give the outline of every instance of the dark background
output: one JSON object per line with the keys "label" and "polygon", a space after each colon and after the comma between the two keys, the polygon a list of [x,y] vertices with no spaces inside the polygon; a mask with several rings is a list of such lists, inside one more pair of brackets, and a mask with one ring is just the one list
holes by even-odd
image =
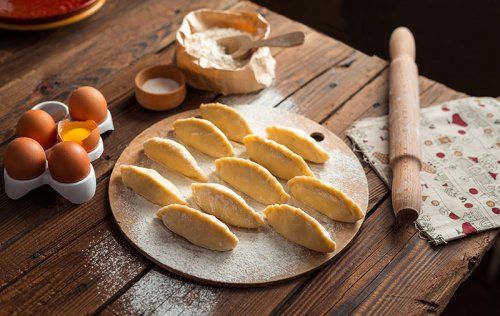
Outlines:
{"label": "dark background", "polygon": [[388,59],[387,46],[391,31],[398,26],[407,26],[414,34],[417,45],[417,63],[421,74],[461,92],[476,96],[500,96],[500,0],[419,0],[406,1],[388,0],[255,0],[259,4],[303,23],[346,43],[362,52]]}
{"label": "dark background", "polygon": [[[388,60],[388,45],[389,37],[393,29],[399,26],[406,26],[413,32],[417,46],[417,62],[420,74],[446,85],[456,90],[475,96],[500,96],[500,0],[481,0],[477,1],[453,0],[424,0],[418,1],[374,0],[253,0],[272,10],[299,21],[341,41],[369,55],[375,55]],[[497,238],[496,246],[486,254],[481,263],[471,276],[459,288],[442,315],[486,315],[500,310],[500,243]]]}

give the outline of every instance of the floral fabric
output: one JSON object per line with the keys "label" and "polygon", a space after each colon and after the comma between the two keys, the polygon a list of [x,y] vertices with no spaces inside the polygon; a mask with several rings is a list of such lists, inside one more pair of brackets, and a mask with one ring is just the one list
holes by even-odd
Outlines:
{"label": "floral fabric", "polygon": [[[422,191],[422,201],[421,214],[416,222],[424,235],[434,244],[439,244],[483,231],[500,227],[500,101],[492,98],[465,98],[422,109],[421,113],[420,128],[423,167],[420,176]],[[383,117],[365,119],[354,123],[347,133],[349,138],[355,143],[386,184],[390,187],[391,179],[391,171],[389,166],[388,117]]]}

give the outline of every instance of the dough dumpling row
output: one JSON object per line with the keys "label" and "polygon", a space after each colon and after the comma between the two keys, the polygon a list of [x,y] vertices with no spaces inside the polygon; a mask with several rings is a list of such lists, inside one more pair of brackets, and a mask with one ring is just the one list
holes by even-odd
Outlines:
{"label": "dough dumpling row", "polygon": [[250,158],[267,169],[274,175],[283,179],[288,180],[296,176],[314,176],[303,158],[296,154],[286,147],[271,140],[268,140],[256,135],[249,135],[244,138],[244,144]]}
{"label": "dough dumpling row", "polygon": [[184,175],[188,177],[196,179],[205,183],[208,179],[202,170],[198,165],[195,159],[184,146],[172,140],[158,137],[153,138],[149,139],[143,145],[145,154],[151,159],[158,162],[168,168]]}
{"label": "dough dumpling row", "polygon": [[232,190],[222,185],[215,183],[193,183],[191,186],[193,197],[196,203],[201,209],[210,214],[213,215],[225,223],[231,225],[246,228],[256,228],[265,225],[265,223],[262,215],[252,209],[245,201],[245,200]]}
{"label": "dough dumpling row", "polygon": [[234,156],[233,148],[225,135],[214,124],[207,120],[195,118],[187,118],[185,119],[178,119],[173,124],[174,131],[176,135],[182,142],[210,156],[217,158],[221,157]]}
{"label": "dough dumpling row", "polygon": [[298,129],[283,126],[275,125],[266,128],[266,132],[269,138],[274,141],[285,146],[295,153],[299,155],[306,160],[316,163],[324,163],[329,159],[329,155],[324,149],[319,146],[315,140],[303,131]]}
{"label": "dough dumpling row", "polygon": [[231,232],[227,226],[215,217],[201,212],[197,210],[184,205],[177,204],[173,204],[162,208],[157,212],[157,216],[161,219],[167,228],[176,234],[182,236],[190,242],[198,246],[217,251],[228,251],[234,249],[238,243],[238,238]]}
{"label": "dough dumpling row", "polygon": [[268,204],[285,203],[290,198],[276,178],[266,169],[260,165],[254,162],[245,159],[233,157],[226,157],[215,160],[216,171],[220,178],[238,190],[248,195],[258,201],[264,204]]}
{"label": "dough dumpling row", "polygon": [[300,209],[286,204],[282,204],[280,205],[271,205],[267,207],[263,211],[270,226],[274,228],[280,235],[293,242],[313,250],[326,253],[335,251],[336,246],[335,242],[331,239],[329,234],[323,226],[315,219]]}
{"label": "dough dumpling row", "polygon": [[182,198],[180,193],[174,184],[160,175],[156,170],[130,165],[121,165],[120,170],[123,183],[130,188],[136,193],[142,196],[151,202],[161,206],[177,203],[178,204],[187,204]]}
{"label": "dough dumpling row", "polygon": [[[295,199],[337,221],[353,223],[364,217],[364,213],[356,202],[340,190],[315,178],[305,160],[315,163],[325,163],[329,158],[328,153],[308,134],[298,129],[277,125],[266,127],[268,139],[255,135],[245,118],[235,109],[220,103],[200,104],[201,119],[194,117],[176,120],[173,124],[175,135],[180,142],[216,159],[214,163],[218,177],[234,188],[261,203],[268,205],[261,214],[248,205],[240,195],[226,186],[215,183],[191,183],[193,205],[201,210],[190,207],[174,184],[159,174],[156,170],[130,165],[119,166],[123,183],[128,187],[151,202],[163,206],[156,214],[169,230],[197,246],[216,251],[228,251],[234,249],[240,241],[227,225],[245,228],[257,228],[268,224],[278,233],[289,241],[315,251],[326,253],[334,252],[337,246],[326,229],[314,218],[299,208],[286,204],[290,197],[276,177],[287,180],[290,193]],[[208,178],[188,149],[174,140],[156,137],[147,140],[143,145],[145,155],[169,169],[202,182],[207,182]],[[230,140],[244,144],[249,159],[234,157],[234,150]]]}
{"label": "dough dumpling row", "polygon": [[288,181],[288,187],[293,197],[299,201],[304,203],[310,207],[337,221],[353,223],[363,218],[364,214],[359,205],[355,202],[343,192],[328,184],[324,183],[318,179],[313,177],[298,176]]}
{"label": "dough dumpling row", "polygon": [[245,136],[253,133],[248,123],[240,113],[232,107],[219,103],[200,104],[200,111],[203,118],[210,121],[215,125],[230,139],[237,142],[242,143]]}

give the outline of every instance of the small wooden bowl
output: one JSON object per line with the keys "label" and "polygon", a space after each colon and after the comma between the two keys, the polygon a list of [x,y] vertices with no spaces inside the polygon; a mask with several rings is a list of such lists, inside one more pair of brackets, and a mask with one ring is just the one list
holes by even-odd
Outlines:
{"label": "small wooden bowl", "polygon": [[[183,73],[173,65],[160,65],[144,69],[137,74],[135,78],[135,95],[138,102],[144,107],[150,110],[157,111],[165,111],[179,106],[184,100],[186,96],[186,88],[185,84],[186,80]],[[179,85],[179,87],[166,93],[156,93],[145,91],[142,87],[146,81],[154,78],[169,78],[176,81]]]}

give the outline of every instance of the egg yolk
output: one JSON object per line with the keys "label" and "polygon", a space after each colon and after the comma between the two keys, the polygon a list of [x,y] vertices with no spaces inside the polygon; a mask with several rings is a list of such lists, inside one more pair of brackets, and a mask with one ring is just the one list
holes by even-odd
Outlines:
{"label": "egg yolk", "polygon": [[77,143],[81,145],[83,140],[87,138],[91,133],[92,132],[88,129],[84,128],[75,128],[66,132],[63,136],[63,141],[72,141]]}

